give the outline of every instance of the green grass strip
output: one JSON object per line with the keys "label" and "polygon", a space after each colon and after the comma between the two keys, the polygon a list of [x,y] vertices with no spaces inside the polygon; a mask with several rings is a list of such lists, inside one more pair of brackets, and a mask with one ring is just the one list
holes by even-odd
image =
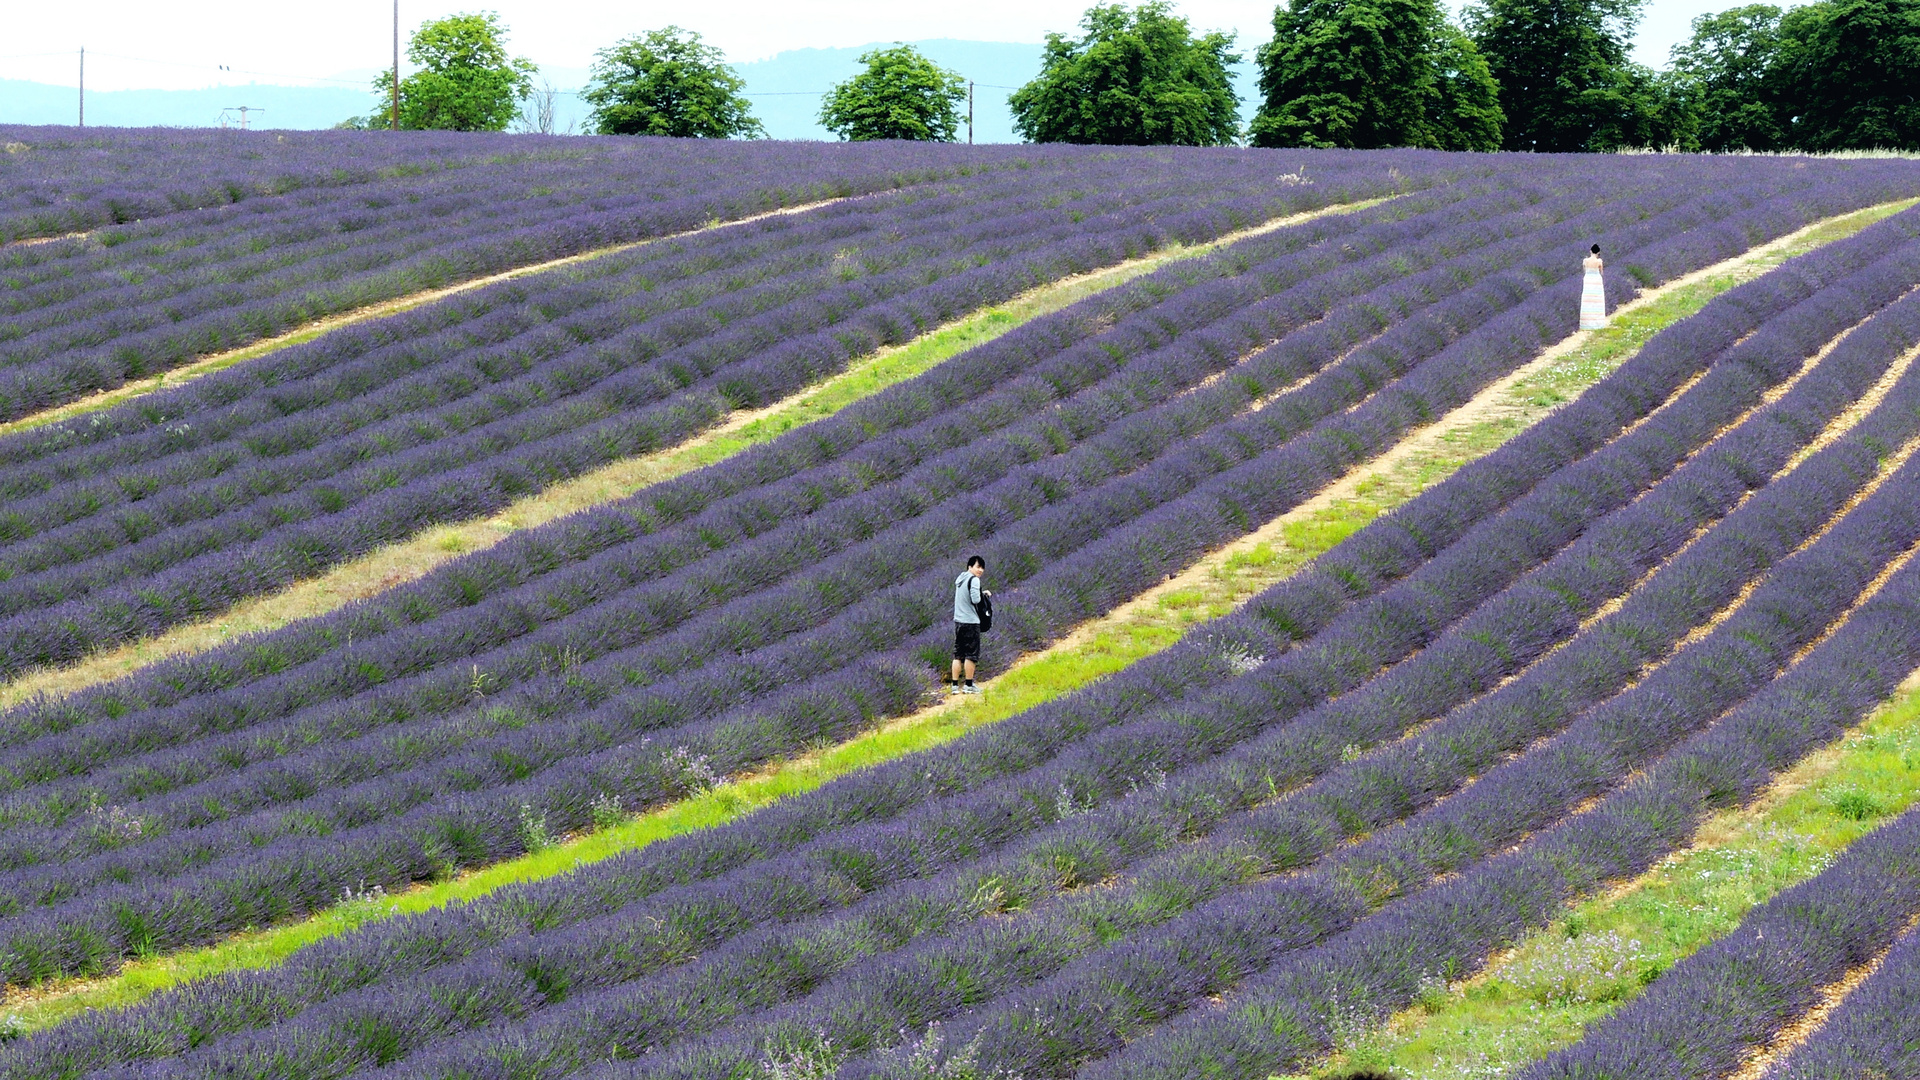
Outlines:
{"label": "green grass strip", "polygon": [[1920,799],[1920,687],[1907,688],[1839,742],[1783,774],[1753,806],[1715,815],[1698,831],[1693,847],[1669,857],[1626,887],[1580,904],[1549,927],[1528,936],[1484,974],[1447,990],[1436,986],[1418,1005],[1350,1045],[1311,1075],[1326,1077],[1366,1066],[1390,1071],[1409,1080],[1463,1080],[1499,1077],[1579,1039],[1586,1025],[1609,1014],[1672,965],[1734,929],[1752,907],[1823,870],[1848,844]]}
{"label": "green grass strip", "polygon": [[[778,763],[699,795],[532,854],[392,896],[344,903],[296,923],[240,934],[209,947],[127,962],[114,976],[37,988],[11,988],[0,1018],[18,1030],[37,1030],[86,1009],[120,1007],[180,983],[232,971],[271,966],[303,946],[392,915],[416,912],[477,897],[509,883],[546,878],[675,835],[725,823],[782,797],[803,793],[850,771],[943,743],[1088,684],[1169,646],[1197,622],[1224,615],[1370,522],[1492,449],[1624,363],[1657,331],[1698,311],[1712,298],[1800,253],[1847,236],[1919,199],[1839,217],[1796,235],[1792,241],[1739,261],[1735,267],[1673,289],[1616,316],[1612,324],[1551,364],[1510,386],[1491,407],[1453,425],[1444,419],[1430,445],[1366,472],[1351,494],[1285,517],[1211,556],[1170,583],[1015,665],[971,700],[947,702],[816,753]],[[955,352],[1012,328],[1017,313],[995,310],[925,340],[951,333]],[[804,420],[783,412],[754,422],[779,426],[740,438],[770,437]],[[1091,292],[1110,285],[1098,273],[1076,283]],[[817,407],[828,414],[847,403],[823,400]]]}

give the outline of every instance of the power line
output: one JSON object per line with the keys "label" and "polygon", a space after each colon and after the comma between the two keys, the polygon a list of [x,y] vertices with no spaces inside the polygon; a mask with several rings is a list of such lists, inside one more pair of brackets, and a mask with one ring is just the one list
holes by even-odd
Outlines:
{"label": "power line", "polygon": [[194,70],[215,71],[256,75],[271,78],[279,78],[357,86],[365,85],[364,81],[311,76],[280,72],[272,72],[233,68],[225,65],[172,61],[108,53],[99,53],[96,49],[96,55],[134,62]]}
{"label": "power line", "polygon": [[[102,53],[95,49],[94,56],[125,61],[199,71],[215,71],[232,74],[247,74],[268,78],[327,83],[345,86],[365,86],[363,81],[234,68],[229,65],[172,61],[110,53]],[[72,56],[74,52],[67,50],[43,53],[16,54],[9,56],[0,56],[0,60],[9,59]]]}

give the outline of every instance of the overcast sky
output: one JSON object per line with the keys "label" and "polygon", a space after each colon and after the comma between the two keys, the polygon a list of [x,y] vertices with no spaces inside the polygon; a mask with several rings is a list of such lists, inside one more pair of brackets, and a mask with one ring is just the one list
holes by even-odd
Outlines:
{"label": "overcast sky", "polygon": [[[97,89],[180,89],[253,82],[298,84],[303,77],[342,78],[364,86],[364,73],[385,68],[391,49],[392,0],[339,0],[251,3],[240,0],[9,0],[0,41],[0,77],[74,85],[77,49],[87,47],[87,86]],[[939,38],[1039,43],[1048,31],[1071,31],[1090,0],[972,0],[968,2],[916,3],[886,0],[819,3],[802,0],[709,0],[695,5],[603,0],[400,0],[403,30],[442,14],[488,7],[498,10],[511,32],[510,49],[551,69],[583,69],[595,50],[624,35],[674,22],[698,31],[736,62],[760,60],[786,49]],[[1635,47],[1638,60],[1659,66],[1696,14],[1735,5],[1740,0],[1651,0]],[[1236,30],[1240,49],[1248,54],[1270,36],[1271,2],[1185,0],[1177,6],[1200,29]]]}

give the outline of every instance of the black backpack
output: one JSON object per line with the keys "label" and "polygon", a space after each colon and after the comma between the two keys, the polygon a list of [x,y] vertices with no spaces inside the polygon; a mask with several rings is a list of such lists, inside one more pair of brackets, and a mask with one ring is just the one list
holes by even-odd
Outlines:
{"label": "black backpack", "polygon": [[991,597],[983,593],[981,600],[973,606],[979,621],[979,631],[984,634],[991,630],[993,615]]}

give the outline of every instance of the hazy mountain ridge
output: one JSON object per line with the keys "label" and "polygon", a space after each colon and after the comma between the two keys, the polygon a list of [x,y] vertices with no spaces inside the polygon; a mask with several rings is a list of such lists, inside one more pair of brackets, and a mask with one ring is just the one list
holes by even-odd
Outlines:
{"label": "hazy mountain ridge", "polygon": [[[374,94],[347,86],[311,87],[255,84],[194,90],[138,90],[90,91],[87,95],[87,123],[103,126],[217,127],[222,112],[244,104],[265,111],[252,114],[251,125],[266,128],[325,129],[351,116],[366,114],[376,106]],[[738,64],[754,108],[772,138],[780,139],[829,139],[834,137],[816,122],[822,93],[857,72],[861,53],[889,43],[873,43],[856,47],[795,49],[763,60]],[[1040,73],[1040,44],[934,39],[910,43],[937,62],[976,82],[974,138],[979,142],[1017,142],[1006,100],[1010,91]],[[0,78],[0,123],[71,124],[77,114],[76,88]],[[586,107],[577,94],[586,74],[578,68],[548,68],[546,77],[562,91],[556,109],[559,130],[584,130]],[[1251,115],[1256,73],[1250,63],[1242,63],[1235,72],[1244,117]]]}

